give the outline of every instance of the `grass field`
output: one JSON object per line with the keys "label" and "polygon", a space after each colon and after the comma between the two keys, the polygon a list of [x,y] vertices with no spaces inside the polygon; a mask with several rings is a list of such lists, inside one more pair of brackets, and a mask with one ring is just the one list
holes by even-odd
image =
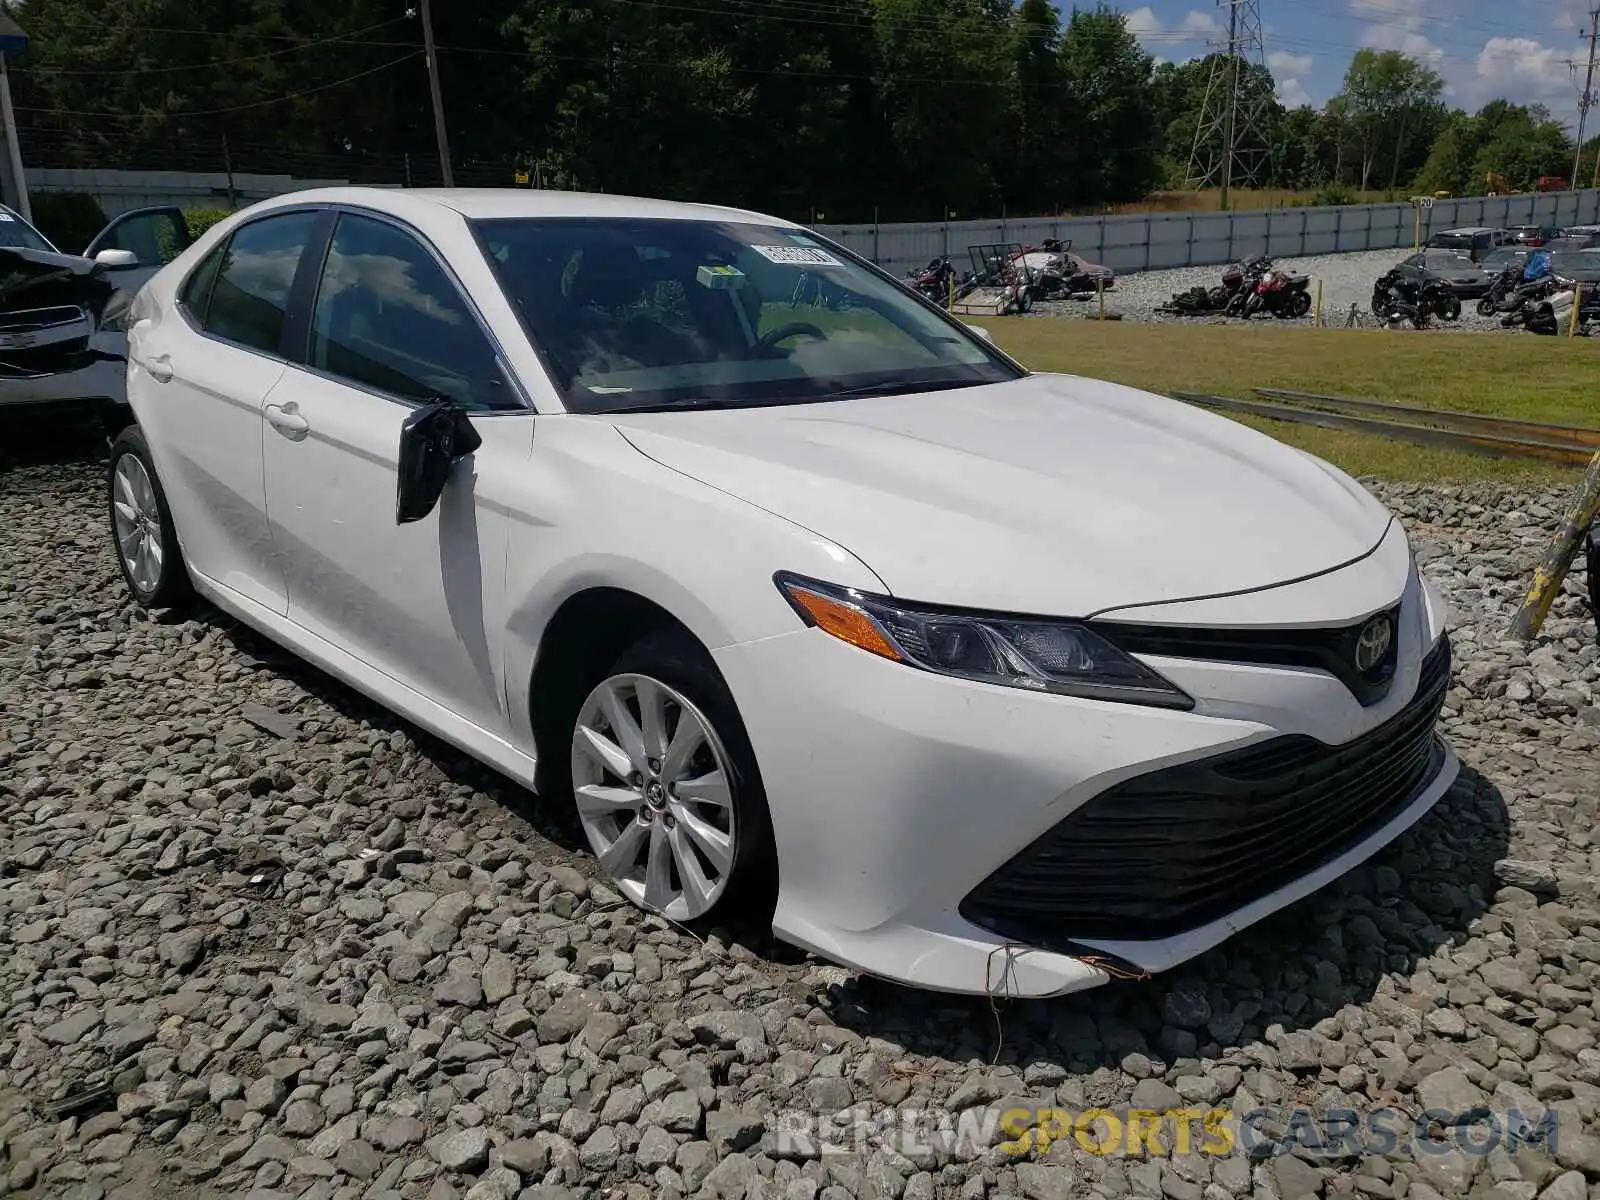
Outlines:
{"label": "grass field", "polygon": [[[1189,390],[1250,399],[1252,387],[1273,387],[1600,428],[1600,345],[1591,339],[1547,338],[1523,334],[1412,334],[1370,330],[1313,330],[1269,326],[1163,325],[1015,317],[970,319],[991,331],[999,344],[1030,368],[1103,378],[1154,391]],[[1571,478],[1569,471],[1539,463],[1494,459],[1418,447],[1377,437],[1239,417],[1273,436],[1323,456],[1353,474],[1415,479],[1458,478]]]}

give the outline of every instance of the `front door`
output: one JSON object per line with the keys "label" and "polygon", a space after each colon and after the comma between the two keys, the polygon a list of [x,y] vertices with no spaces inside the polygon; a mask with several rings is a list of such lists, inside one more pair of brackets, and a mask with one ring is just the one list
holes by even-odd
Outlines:
{"label": "front door", "polygon": [[[505,506],[494,502],[494,479],[513,480],[530,467],[534,417],[517,399],[489,339],[451,277],[414,233],[382,220],[345,212],[334,229],[314,305],[304,366],[292,366],[267,398],[264,460],[272,536],[286,570],[290,620],[478,727],[503,736],[508,733],[500,661],[507,520]],[[423,521],[396,523],[397,460],[401,424],[419,404],[444,396],[468,409],[484,444],[459,463],[436,508]]]}

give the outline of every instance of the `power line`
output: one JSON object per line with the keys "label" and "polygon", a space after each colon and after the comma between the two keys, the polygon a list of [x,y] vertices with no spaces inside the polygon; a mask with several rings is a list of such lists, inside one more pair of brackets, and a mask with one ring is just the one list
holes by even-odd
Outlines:
{"label": "power line", "polygon": [[53,108],[19,107],[16,111],[98,119],[144,120],[151,118],[182,118],[221,115],[264,107],[297,99],[344,85],[410,61],[420,56],[424,52],[415,49],[409,53],[377,66],[331,82],[264,100],[212,109],[171,112],[154,110],[139,113],[117,112],[88,112],[64,110]]}
{"label": "power line", "polygon": [[209,70],[280,57],[332,44],[354,40],[403,21],[405,17],[390,19],[350,33],[331,36],[258,54],[206,62],[138,67],[79,69],[47,67],[30,67],[18,73],[27,76],[66,76],[71,77],[165,73],[193,70]]}

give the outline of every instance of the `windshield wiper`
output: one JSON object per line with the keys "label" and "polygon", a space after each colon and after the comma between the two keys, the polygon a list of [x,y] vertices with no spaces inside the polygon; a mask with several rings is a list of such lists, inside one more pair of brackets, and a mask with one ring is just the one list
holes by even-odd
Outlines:
{"label": "windshield wiper", "polygon": [[830,392],[821,398],[830,399],[854,397],[890,396],[976,386],[988,381],[963,380],[959,381],[908,381],[900,380],[858,385]]}

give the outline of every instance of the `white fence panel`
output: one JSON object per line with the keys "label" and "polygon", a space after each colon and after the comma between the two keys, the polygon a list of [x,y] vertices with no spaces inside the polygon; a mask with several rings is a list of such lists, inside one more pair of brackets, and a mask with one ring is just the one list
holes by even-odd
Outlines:
{"label": "white fence panel", "polygon": [[997,242],[1041,243],[1048,236],[1070,241],[1075,252],[1124,274],[1150,269],[1219,265],[1261,252],[1285,258],[1335,253],[1409,248],[1415,239],[1447,228],[1527,224],[1566,225],[1600,223],[1600,189],[1571,192],[1491,197],[1439,198],[1419,215],[1409,202],[1227,213],[1146,214],[1048,219],[842,226],[818,225],[816,230],[897,274],[904,274],[939,256],[949,256],[960,270],[967,270],[969,246]]}

